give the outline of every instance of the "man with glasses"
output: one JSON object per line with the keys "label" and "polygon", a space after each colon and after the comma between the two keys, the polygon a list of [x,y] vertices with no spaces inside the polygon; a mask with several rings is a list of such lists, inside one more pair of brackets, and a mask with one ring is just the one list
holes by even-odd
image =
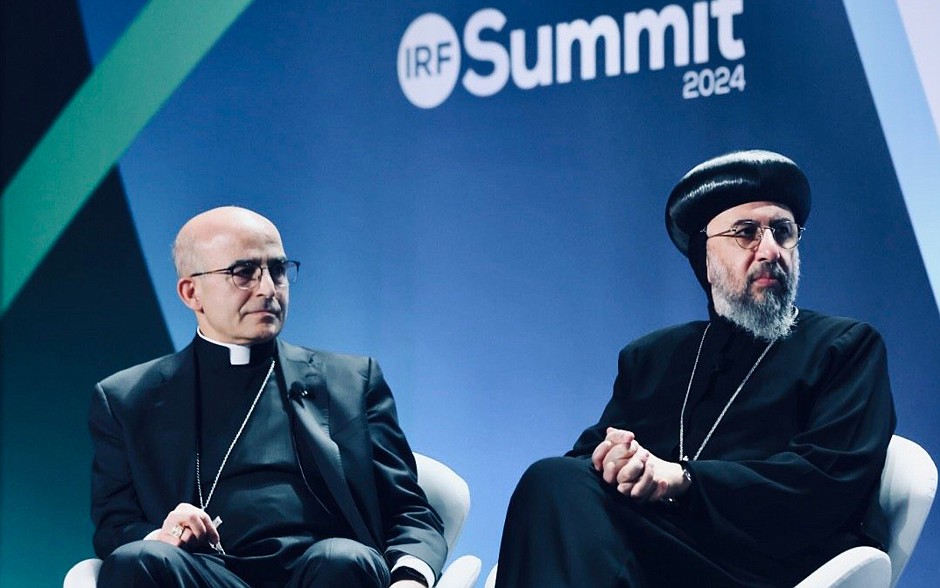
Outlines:
{"label": "man with glasses", "polygon": [[173,246],[179,299],[194,312],[198,328],[192,344],[180,352],[117,373],[97,384],[89,416],[94,447],[92,510],[95,552],[104,560],[99,578],[100,586],[251,586],[409,588],[433,585],[447,554],[440,520],[417,485],[414,457],[398,424],[392,395],[375,360],[302,349],[277,338],[287,316],[290,286],[301,264],[286,257],[278,230],[268,219],[240,207],[219,207],[196,216],[182,227]]}
{"label": "man with glasses", "polygon": [[597,424],[585,430],[566,457],[543,459],[527,469],[511,499],[503,532],[496,586],[502,588],[721,586],[725,587],[793,586],[834,555],[856,545],[883,547],[888,530],[876,494],[895,419],[882,338],[871,326],[848,319],[828,316],[794,306],[800,272],[799,241],[810,210],[810,188],[804,173],[789,158],[767,151],[742,151],[717,157],[693,168],[672,191],[666,207],[666,225],[673,243],[687,257],[709,300],[709,319],[656,331],[622,349],[613,394]]}

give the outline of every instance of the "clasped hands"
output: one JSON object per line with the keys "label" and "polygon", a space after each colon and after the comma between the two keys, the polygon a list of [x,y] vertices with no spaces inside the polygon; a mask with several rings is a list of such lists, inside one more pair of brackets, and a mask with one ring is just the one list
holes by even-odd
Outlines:
{"label": "clasped hands", "polygon": [[688,490],[690,482],[684,475],[680,464],[658,458],[640,445],[632,432],[608,426],[605,439],[599,443],[592,455],[592,464],[607,483],[615,486],[617,491],[638,502],[645,503],[662,501],[680,496]]}

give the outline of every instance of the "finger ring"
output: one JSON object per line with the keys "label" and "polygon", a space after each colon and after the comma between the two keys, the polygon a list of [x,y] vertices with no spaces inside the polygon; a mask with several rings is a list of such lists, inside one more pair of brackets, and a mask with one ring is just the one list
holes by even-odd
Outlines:
{"label": "finger ring", "polygon": [[178,539],[181,538],[182,535],[184,531],[184,527],[182,525],[178,524],[170,531],[170,534]]}

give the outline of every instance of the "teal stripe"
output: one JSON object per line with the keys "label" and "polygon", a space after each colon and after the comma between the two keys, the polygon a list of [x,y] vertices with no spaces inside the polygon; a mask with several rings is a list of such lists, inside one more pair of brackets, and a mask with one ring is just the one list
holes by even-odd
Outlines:
{"label": "teal stripe", "polygon": [[151,118],[228,28],[253,0],[151,0],[69,102],[4,190],[0,204],[0,237],[2,241],[2,264],[0,268],[2,295],[1,315],[5,313],[29,278],[108,172]]}

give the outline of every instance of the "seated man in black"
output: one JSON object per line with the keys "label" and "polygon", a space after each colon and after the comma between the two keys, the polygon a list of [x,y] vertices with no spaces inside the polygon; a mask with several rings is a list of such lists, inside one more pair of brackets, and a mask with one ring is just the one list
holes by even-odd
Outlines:
{"label": "seated man in black", "polygon": [[414,457],[398,424],[393,397],[375,360],[299,348],[277,338],[287,314],[290,284],[300,265],[286,257],[277,228],[267,219],[244,208],[222,207],[197,215],[181,228],[174,245],[178,297],[194,312],[198,328],[192,343],[180,352],[121,371],[97,384],[90,409],[90,427],[94,446],[92,509],[95,551],[103,560],[99,586],[172,586],[412,588],[434,585],[447,554],[441,523],[417,483]]}
{"label": "seated man in black", "polygon": [[642,337],[621,350],[613,394],[598,423],[586,430],[566,457],[544,459],[531,466],[520,481],[509,505],[499,558],[498,588],[584,588],[705,586],[728,587],[792,586],[836,554],[858,544],[881,547],[888,531],[877,501],[877,489],[895,419],[882,338],[870,325],[794,307],[800,268],[798,243],[810,209],[810,189],[804,174],[790,159],[764,150],[730,153],[700,164],[683,177],[671,194],[666,207],[666,223],[671,240],[687,258],[709,298],[709,319],[672,327]]}

